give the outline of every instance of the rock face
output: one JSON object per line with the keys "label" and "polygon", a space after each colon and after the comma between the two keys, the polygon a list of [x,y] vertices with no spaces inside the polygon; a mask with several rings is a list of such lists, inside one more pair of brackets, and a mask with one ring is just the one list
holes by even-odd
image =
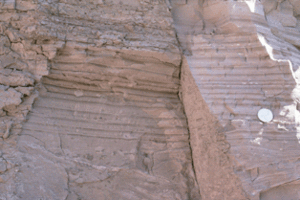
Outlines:
{"label": "rock face", "polygon": [[[12,1],[0,0],[0,199],[14,200],[51,199],[73,200],[80,199],[125,199],[210,200],[214,199],[289,200],[300,198],[299,125],[300,116],[299,71],[300,2],[296,0],[229,1],[181,0],[84,0],[38,0],[18,0]],[[261,122],[256,114],[262,107],[272,111],[274,117],[271,122]]]}
{"label": "rock face", "polygon": [[[1,2],[1,39],[2,43],[0,80],[1,84],[1,119],[3,123],[3,135],[1,140],[0,191],[0,199],[65,199],[69,200],[82,199],[201,199],[193,170],[187,123],[182,104],[178,97],[181,56],[170,13],[164,1],[128,1],[128,2],[115,1],[31,1]],[[21,123],[26,120],[21,129]]]}
{"label": "rock face", "polygon": [[[201,2],[195,1],[190,1],[183,5],[174,3],[173,15],[180,42],[184,48],[185,56],[182,67],[182,94],[189,125],[192,151],[194,164],[201,195],[205,199],[300,199],[299,170],[299,110],[298,84],[299,50],[298,46],[299,34],[297,6],[294,1],[264,1],[260,2],[210,1]],[[269,123],[261,122],[257,116],[258,111],[263,108],[271,109],[275,118]],[[190,13],[185,16],[181,13]]]}

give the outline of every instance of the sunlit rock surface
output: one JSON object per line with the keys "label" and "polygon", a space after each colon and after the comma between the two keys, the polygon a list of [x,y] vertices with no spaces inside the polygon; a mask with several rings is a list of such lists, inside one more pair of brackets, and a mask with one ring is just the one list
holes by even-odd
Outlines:
{"label": "sunlit rock surface", "polygon": [[[299,87],[300,43],[300,2],[296,0],[227,1],[217,0],[96,0],[0,0],[0,199],[12,200],[53,199],[72,200],[78,199],[97,200],[114,199],[219,200],[294,200],[300,198],[300,143],[300,91]],[[260,121],[257,115],[261,108],[271,109],[274,118],[269,122]]]}
{"label": "sunlit rock surface", "polygon": [[[203,2],[189,1],[184,5],[173,2],[173,14],[178,37],[185,53],[182,69],[182,91],[183,101],[189,123],[192,153],[197,178],[203,199],[300,199],[299,170],[299,152],[300,148],[299,139],[299,95],[298,82],[299,50],[298,46],[299,38],[297,3],[293,1],[256,1],[207,1]],[[272,121],[267,123],[260,121],[257,115],[261,108],[266,108],[272,111],[274,117]]]}

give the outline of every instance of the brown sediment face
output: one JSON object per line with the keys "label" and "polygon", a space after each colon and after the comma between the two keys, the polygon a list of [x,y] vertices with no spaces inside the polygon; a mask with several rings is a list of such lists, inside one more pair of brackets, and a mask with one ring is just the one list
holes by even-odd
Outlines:
{"label": "brown sediment face", "polygon": [[181,57],[170,14],[164,1],[38,1],[17,1],[13,3],[5,1],[2,5],[1,21],[3,48],[1,76],[1,101],[3,128],[3,136],[1,140],[0,189],[0,197],[4,199],[113,199],[201,199],[193,171],[187,123],[182,104],[178,96]]}
{"label": "brown sediment face", "polygon": [[[158,199],[188,199],[192,195],[197,195],[197,186],[193,175],[186,120],[181,103],[176,93],[172,92],[173,88],[167,88],[166,76],[173,80],[172,74],[178,67],[171,63],[167,64],[160,61],[161,57],[153,58],[151,52],[145,52],[144,56],[134,55],[135,51],[101,51],[93,57],[92,52],[85,63],[81,61],[85,59],[75,59],[80,57],[80,52],[72,59],[63,48],[53,60],[49,76],[44,77],[42,81],[43,87],[40,91],[40,95],[24,126],[19,141],[20,147],[26,149],[28,145],[33,143],[44,148],[55,157],[51,159],[63,159],[62,163],[68,176],[68,191],[71,199],[79,197],[89,199],[139,199],[143,198]],[[147,72],[144,65],[164,67],[169,75]],[[150,79],[152,85],[145,83],[145,79]],[[110,62],[116,63],[110,66]]]}
{"label": "brown sediment face", "polygon": [[[7,199],[195,199],[251,199],[256,200],[299,199],[299,90],[298,86],[299,46],[299,2],[294,0],[276,1],[271,0],[253,1],[158,0],[150,1],[146,0],[52,1],[12,1],[2,0],[0,7],[0,198]],[[271,122],[263,123],[256,116],[261,107],[272,111],[274,117]]]}

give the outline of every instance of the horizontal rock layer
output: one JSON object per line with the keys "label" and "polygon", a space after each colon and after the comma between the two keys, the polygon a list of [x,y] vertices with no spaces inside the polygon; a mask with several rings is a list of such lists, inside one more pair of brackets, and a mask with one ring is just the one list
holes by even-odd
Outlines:
{"label": "horizontal rock layer", "polygon": [[[28,120],[23,127],[20,140],[27,145],[34,141],[58,157],[66,160],[65,169],[68,175],[68,199],[80,198],[89,199],[188,199],[192,196],[196,197],[197,193],[191,162],[188,131],[185,117],[181,103],[176,93],[170,91],[167,84],[162,88],[155,85],[155,79],[159,83],[165,81],[159,78],[165,75],[130,68],[135,63],[147,69],[145,65],[155,65],[144,56],[144,61],[139,61],[139,57],[132,58],[127,66],[122,67],[118,62],[127,61],[118,57],[113,59],[116,64],[103,64],[112,62],[110,55],[113,51],[101,52],[103,56],[97,64],[90,58],[92,64],[70,58],[63,54],[52,59],[50,75],[42,79],[43,87]],[[141,83],[126,78],[126,74],[133,74],[135,70],[143,79]],[[160,64],[161,68],[170,68],[173,66]],[[176,87],[175,82],[171,87]],[[150,79],[148,84],[146,78]],[[76,54],[78,59],[80,54]]]}

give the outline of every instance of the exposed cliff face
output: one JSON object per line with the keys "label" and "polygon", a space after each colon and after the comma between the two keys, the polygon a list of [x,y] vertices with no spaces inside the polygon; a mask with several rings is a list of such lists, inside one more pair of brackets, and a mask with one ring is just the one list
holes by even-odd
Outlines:
{"label": "exposed cliff face", "polygon": [[[299,106],[298,69],[299,65],[300,3],[295,0],[275,1],[271,0],[257,1],[151,0],[116,0],[80,1],[43,0],[13,1],[1,0],[0,8],[0,198],[5,199],[206,199],[252,199],[256,200],[299,199]],[[268,108],[274,113],[274,119],[267,124],[258,120],[257,113],[262,108]]]}
{"label": "exposed cliff face", "polygon": [[[3,127],[3,139],[1,139],[1,198],[6,199],[134,199],[200,199],[200,194],[193,172],[187,124],[182,105],[178,97],[181,57],[170,13],[164,1],[133,1],[31,1],[1,2],[1,35],[3,46],[1,53],[1,103]],[[35,98],[34,109],[30,108]],[[21,131],[21,122],[26,119]],[[29,110],[32,112],[26,117]]]}
{"label": "exposed cliff face", "polygon": [[[298,84],[299,50],[297,46],[299,36],[298,13],[298,2],[294,1],[247,1],[243,2],[229,1],[189,1],[185,4],[173,4],[173,15],[180,42],[185,50],[186,60],[182,67],[182,96],[188,119],[191,137],[191,145],[196,175],[203,199],[299,199],[299,158],[298,107]],[[261,108],[268,108],[273,112],[274,118],[270,123],[262,123],[256,115]],[[181,15],[188,12],[190,15]]]}

